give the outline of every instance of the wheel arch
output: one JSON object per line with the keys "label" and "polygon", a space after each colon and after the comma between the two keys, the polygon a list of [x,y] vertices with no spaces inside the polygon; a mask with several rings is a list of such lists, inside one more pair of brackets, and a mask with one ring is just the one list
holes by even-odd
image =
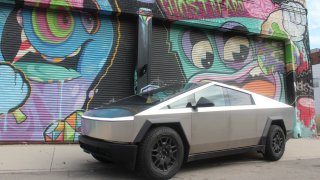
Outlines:
{"label": "wheel arch", "polygon": [[[283,118],[279,116],[275,116],[277,117],[269,117],[264,128],[263,133],[260,140],[259,145],[261,145],[265,146],[266,144],[268,134],[270,129],[272,125],[277,125],[282,128],[283,131],[285,135],[286,138],[287,136],[287,132]],[[263,150],[264,152],[264,147]]]}
{"label": "wheel arch", "polygon": [[148,120],[147,120],[142,127],[137,135],[134,140],[134,143],[138,144],[143,141],[148,132],[155,128],[160,127],[167,127],[171,128],[177,132],[181,138],[183,142],[184,148],[184,162],[186,162],[189,154],[190,146],[189,142],[186,135],[180,122],[176,121],[178,122],[152,122]]}

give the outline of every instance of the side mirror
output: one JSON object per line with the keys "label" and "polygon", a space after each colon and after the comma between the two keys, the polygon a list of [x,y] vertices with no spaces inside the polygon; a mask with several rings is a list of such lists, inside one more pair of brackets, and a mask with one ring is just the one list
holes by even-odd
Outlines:
{"label": "side mirror", "polygon": [[214,103],[207,99],[208,98],[201,97],[198,101],[196,105],[196,107],[213,107],[214,105]]}
{"label": "side mirror", "polygon": [[197,108],[197,106],[196,105],[192,105],[192,103],[190,102],[188,102],[186,107],[188,108],[192,108],[194,110],[198,109]]}

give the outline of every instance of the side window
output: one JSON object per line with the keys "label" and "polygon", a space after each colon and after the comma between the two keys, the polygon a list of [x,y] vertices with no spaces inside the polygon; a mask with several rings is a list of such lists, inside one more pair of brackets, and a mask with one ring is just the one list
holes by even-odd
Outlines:
{"label": "side window", "polygon": [[201,98],[205,98],[206,100],[207,101],[213,103],[213,106],[217,107],[222,106],[226,106],[224,94],[222,87],[216,86],[214,85],[195,93],[195,99],[197,103],[200,99]]}
{"label": "side window", "polygon": [[194,102],[194,94],[190,95],[174,102],[169,105],[163,109],[174,109],[187,108],[191,108],[188,105],[189,102]]}
{"label": "side window", "polygon": [[253,105],[254,103],[252,98],[250,94],[245,93],[238,91],[230,89],[227,88],[226,91],[227,91],[231,107],[232,106],[249,105]]}

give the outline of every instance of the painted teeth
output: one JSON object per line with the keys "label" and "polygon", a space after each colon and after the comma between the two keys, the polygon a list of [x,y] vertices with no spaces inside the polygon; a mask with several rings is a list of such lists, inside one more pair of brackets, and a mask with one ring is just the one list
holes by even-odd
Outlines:
{"label": "painted teeth", "polygon": [[[46,60],[50,62],[57,63],[62,61],[66,58],[62,57],[49,57],[42,54],[41,56]],[[73,57],[77,55],[78,55],[81,50],[81,47],[79,47],[79,48],[74,51],[74,52],[67,56],[68,57]]]}
{"label": "painted teeth", "polygon": [[58,58],[60,57],[56,58],[48,57],[44,55],[41,55],[42,57],[43,58],[47,61],[54,63],[58,63],[64,60],[64,58]]}
{"label": "painted teeth", "polygon": [[79,47],[79,48],[75,50],[72,54],[71,54],[66,57],[73,57],[77,55],[78,55],[81,50],[81,47]]}
{"label": "painted teeth", "polygon": [[260,67],[256,67],[249,72],[249,73],[252,77],[259,76],[262,74],[263,74],[263,73]]}

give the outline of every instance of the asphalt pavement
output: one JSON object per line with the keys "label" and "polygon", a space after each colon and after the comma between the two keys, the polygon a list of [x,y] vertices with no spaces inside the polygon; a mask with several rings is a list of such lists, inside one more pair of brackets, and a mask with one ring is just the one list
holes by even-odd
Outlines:
{"label": "asphalt pavement", "polygon": [[[76,176],[84,172],[96,172],[101,171],[103,176],[103,172],[108,172],[108,176],[112,178],[124,174],[121,172],[128,172],[128,171],[118,167],[104,164],[98,162],[88,154],[83,152],[78,144],[43,144],[33,145],[27,144],[25,145],[0,145],[0,177],[8,177],[14,173],[16,178],[20,176],[24,177],[42,174],[45,178],[49,172],[52,175],[60,175],[67,174]],[[198,172],[209,177],[219,168],[220,164],[224,164],[225,168],[228,164],[236,166],[232,169],[242,171],[239,167],[244,167],[248,164],[252,163],[259,164],[263,164],[263,166],[270,166],[270,168],[275,165],[264,163],[262,157],[256,154],[248,154],[246,155],[238,155],[229,157],[225,159],[221,158],[217,160],[201,161],[189,164],[188,164],[175,176],[179,179],[185,179],[185,177],[196,176]],[[282,159],[278,162],[277,166],[285,168],[290,167],[287,162],[296,161],[309,163],[311,168],[320,165],[311,165],[314,161],[320,164],[320,139],[292,139],[287,142],[286,150]],[[128,175],[124,175],[123,178],[131,179],[136,177],[134,174],[129,172]],[[259,165],[253,167],[252,172],[256,167],[258,172],[264,172],[259,169]],[[320,169],[317,171],[313,171],[313,173],[318,173],[317,177],[320,177]],[[215,169],[208,169],[208,163],[210,166],[215,166]],[[235,164],[241,164],[245,166],[238,166]],[[86,175],[89,177],[90,173]],[[39,178],[42,176],[35,176]],[[223,175],[229,175],[227,173]]]}

